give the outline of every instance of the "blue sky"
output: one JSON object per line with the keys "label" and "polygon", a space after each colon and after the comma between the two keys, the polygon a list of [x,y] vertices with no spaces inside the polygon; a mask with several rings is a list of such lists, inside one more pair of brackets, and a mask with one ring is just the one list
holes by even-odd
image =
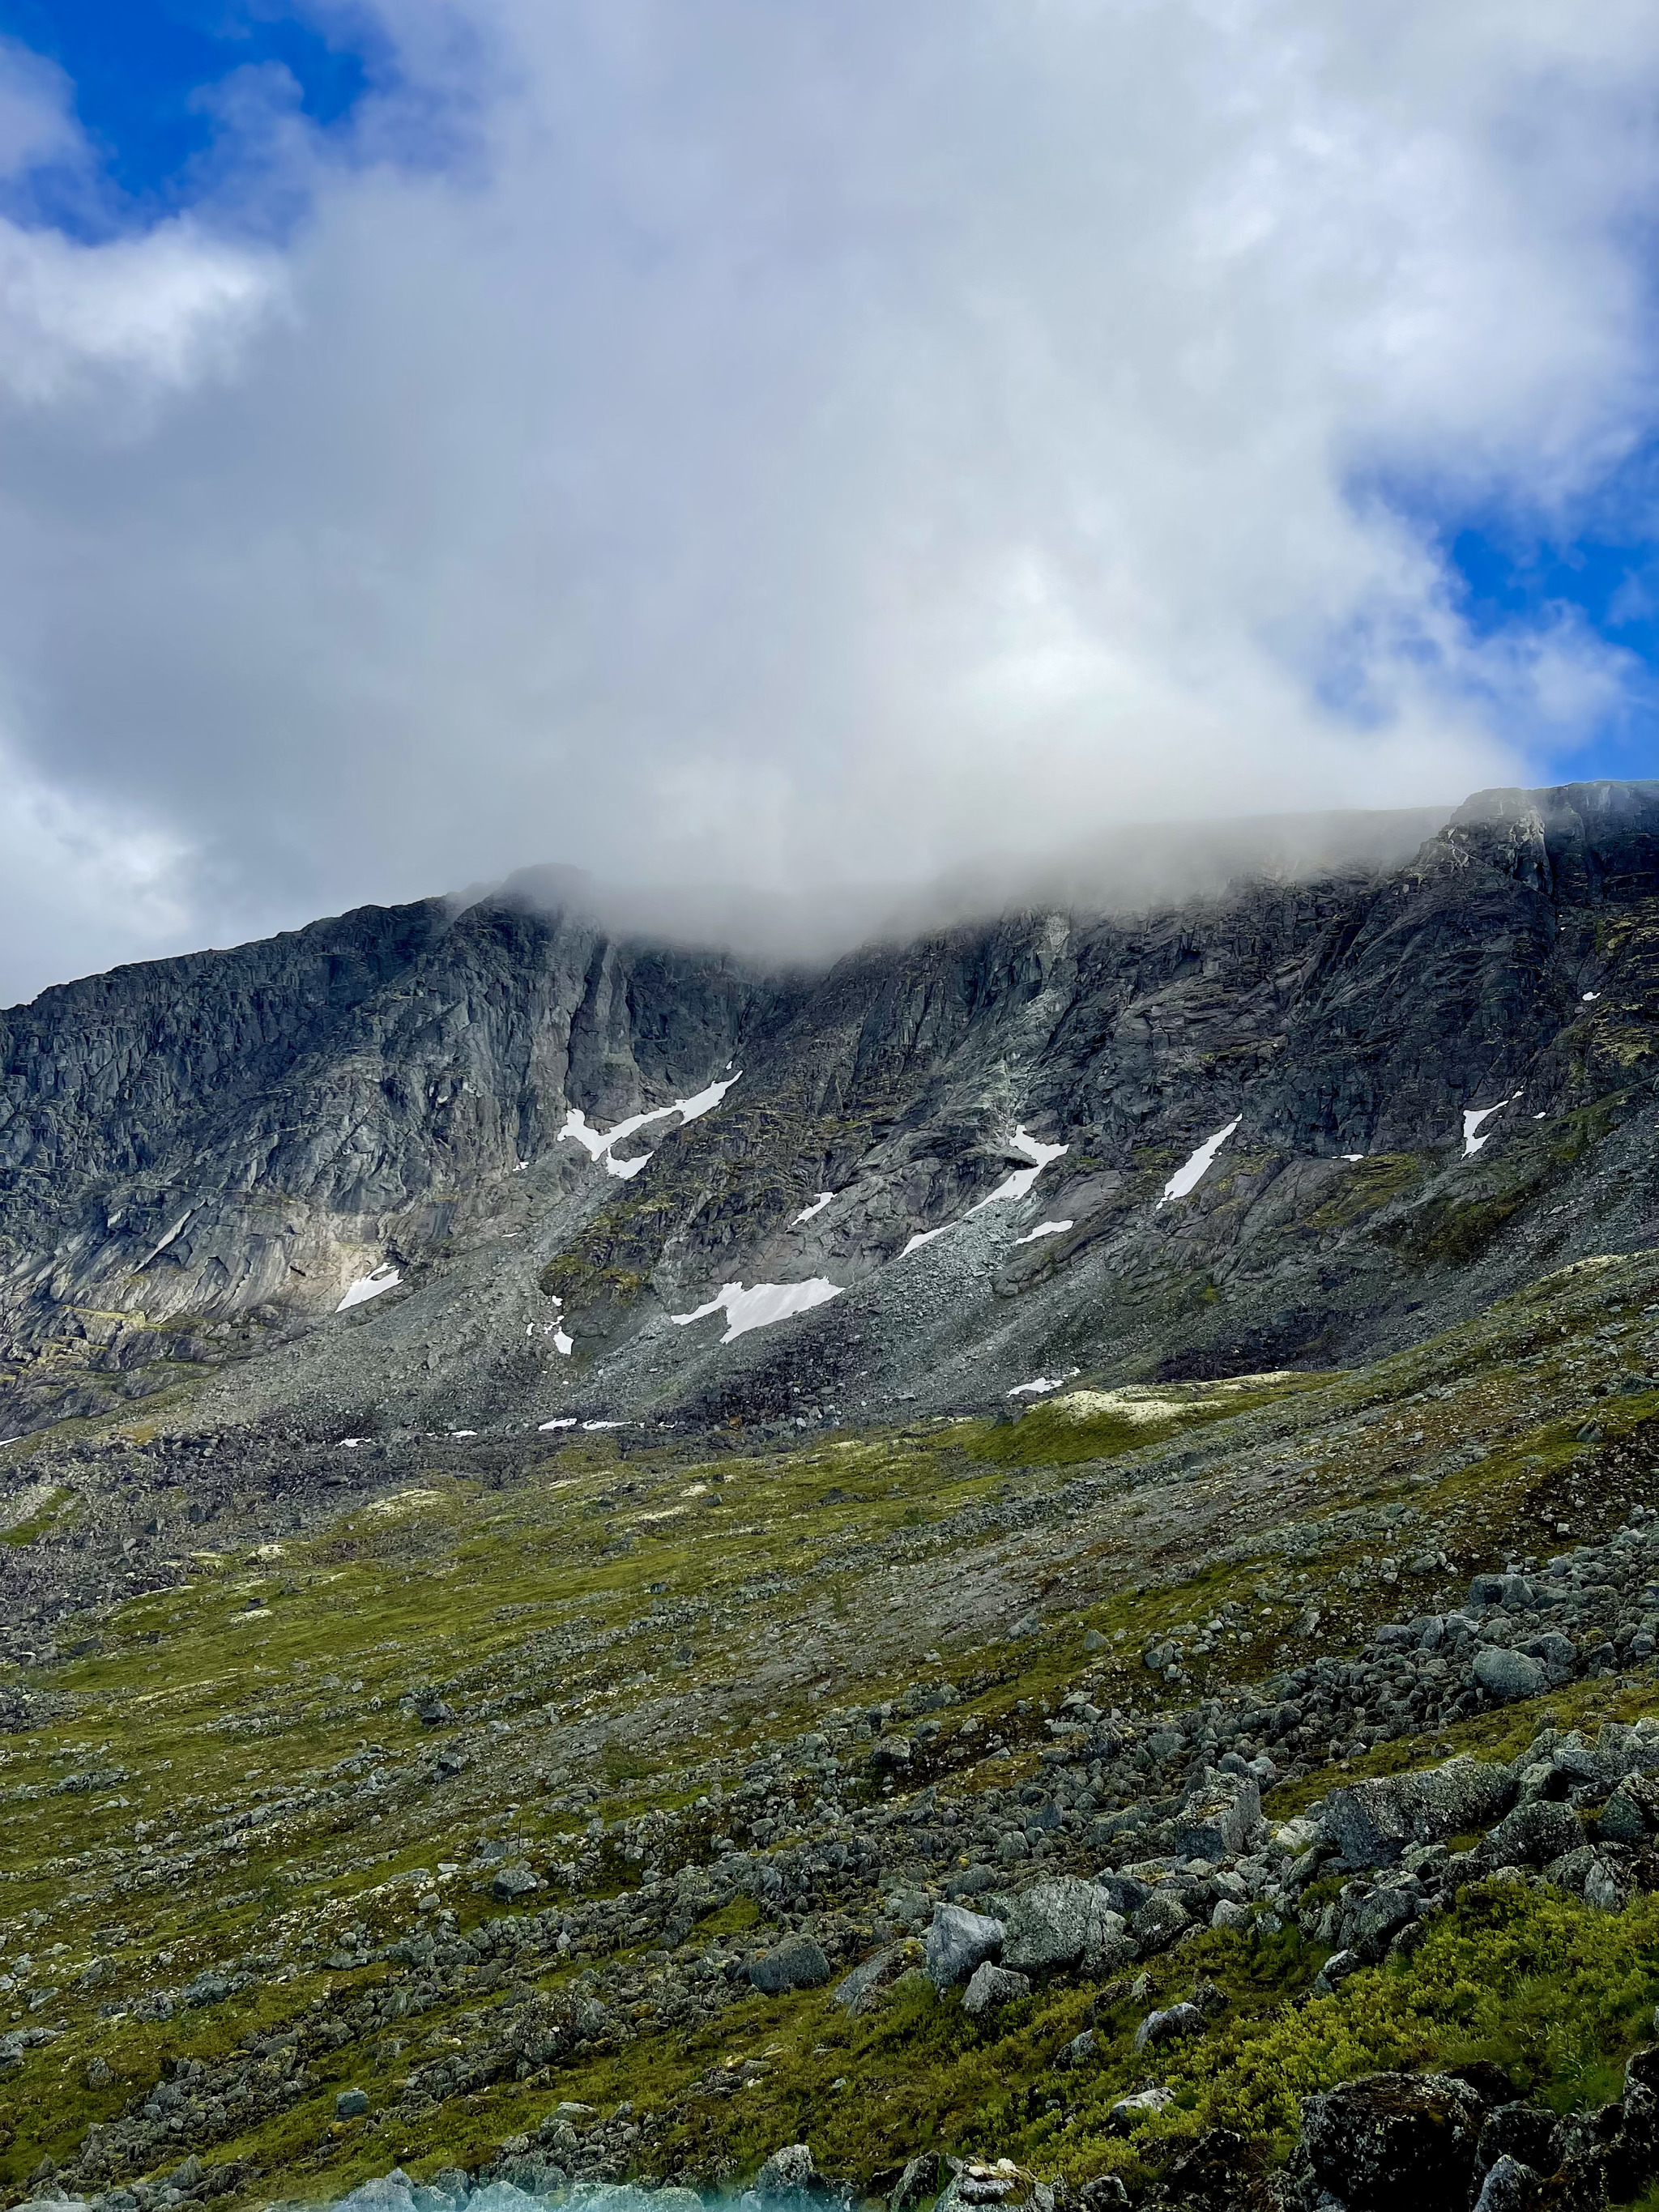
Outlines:
{"label": "blue sky", "polygon": [[1332,12],[1319,0],[1012,10],[996,0],[838,0],[833,9],[727,0],[0,0],[0,939],[15,948],[0,997],[46,975],[564,859],[617,877],[789,885],[914,879],[996,848],[1036,853],[1113,821],[1266,809],[1454,802],[1487,783],[1659,774],[1659,454],[1651,112],[1659,73],[1646,0],[1534,0],[1520,25],[1499,0]]}
{"label": "blue sky", "polygon": [[91,204],[83,194],[67,191],[50,170],[28,180],[33,216],[85,236],[103,228],[139,227],[204,198],[239,151],[214,111],[213,96],[235,72],[263,69],[283,73],[296,109],[320,131],[343,136],[367,92],[394,74],[394,49],[371,11],[346,4],[316,12],[216,0],[0,0],[0,33],[59,65],[73,87],[74,109],[93,150],[100,191]]}

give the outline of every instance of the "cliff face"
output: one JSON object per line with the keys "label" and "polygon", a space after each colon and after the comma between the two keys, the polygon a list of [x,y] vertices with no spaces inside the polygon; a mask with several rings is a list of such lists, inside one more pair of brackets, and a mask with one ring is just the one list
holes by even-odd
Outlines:
{"label": "cliff face", "polygon": [[[1311,883],[1243,881],[1222,896],[1130,919],[1031,912],[854,955],[818,976],[768,975],[721,956],[617,938],[574,908],[539,912],[520,900],[364,910],[266,943],[90,978],[0,1018],[0,1319],[8,1329],[8,1431],[212,1370],[225,1406],[315,1405],[385,1420],[599,1416],[791,1419],[901,1397],[969,1401],[1072,1364],[1124,1373],[1212,1371],[1337,1358],[1411,1334],[1565,1256],[1649,1241],[1659,960],[1659,787],[1596,784],[1474,799],[1403,868],[1352,867]],[[837,1294],[811,1312],[722,1344],[727,1316],[677,1323],[728,1285],[815,1279]],[[561,1133],[574,1106],[590,1131],[653,1115],[607,1158]],[[1210,1168],[1168,1204],[1160,1194],[1189,1153],[1227,1127]],[[398,1286],[335,1318],[349,1285],[396,1268]],[[735,1075],[730,1092],[691,1121],[666,1109]]]}

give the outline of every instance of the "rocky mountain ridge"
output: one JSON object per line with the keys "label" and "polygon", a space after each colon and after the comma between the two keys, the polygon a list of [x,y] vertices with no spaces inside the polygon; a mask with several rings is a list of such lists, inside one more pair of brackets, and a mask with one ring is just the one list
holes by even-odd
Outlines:
{"label": "rocky mountain ridge", "polygon": [[[365,910],[262,944],[89,978],[0,1017],[0,1414],[10,1433],[181,1387],[220,1419],[282,1411],[380,1430],[569,1418],[778,1423],[908,1403],[975,1406],[1085,1367],[1114,1381],[1332,1362],[1411,1340],[1578,1250],[1644,1244],[1654,1217],[1652,1019],[1659,1006],[1659,786],[1596,784],[1472,799],[1403,866],[1355,863],[1310,883],[1244,878],[1220,894],[1145,915],[1031,912],[850,955],[823,973],[770,974],[725,955],[626,939],[521,885],[468,905]],[[734,1335],[726,1286],[820,1285],[817,1310]],[[1163,1202],[1169,1179],[1224,1131],[1194,1187]],[[690,1121],[674,1108],[714,1086],[719,1103]],[[603,1150],[592,1135],[635,1121],[632,1134]]]}

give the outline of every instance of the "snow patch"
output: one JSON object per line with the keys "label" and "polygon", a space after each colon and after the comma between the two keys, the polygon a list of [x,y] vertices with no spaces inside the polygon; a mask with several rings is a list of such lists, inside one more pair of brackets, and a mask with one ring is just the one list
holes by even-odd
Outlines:
{"label": "snow patch", "polygon": [[619,1179],[631,1179],[647,1164],[650,1153],[626,1161],[615,1158],[614,1148],[644,1127],[678,1114],[683,1126],[702,1116],[718,1104],[741,1076],[741,1070],[729,1077],[714,1082],[692,1096],[664,1107],[629,1116],[604,1133],[589,1125],[581,1109],[574,1106],[568,1109],[566,1120],[559,1133],[559,1141],[569,1139],[580,1144],[592,1159],[602,1164],[608,1173]]}
{"label": "snow patch", "polygon": [[564,1357],[571,1357],[574,1351],[574,1340],[568,1333],[562,1328],[554,1331],[554,1348],[558,1354]]}
{"label": "snow patch", "polygon": [[580,1425],[585,1433],[617,1429],[628,1425],[627,1422],[621,1420],[601,1419],[584,1422]]}
{"label": "snow patch", "polygon": [[1023,1124],[1018,1125],[1011,1142],[1012,1149],[1021,1153],[1033,1164],[1012,1173],[997,1187],[968,1210],[970,1215],[994,1203],[1021,1199],[1027,1195],[1045,1168],[1070,1150],[1067,1145],[1046,1146],[1029,1135]]}
{"label": "snow patch", "polygon": [[793,1217],[790,1225],[794,1226],[810,1220],[830,1204],[835,1194],[827,1191],[817,1194],[813,1201]]}
{"label": "snow patch", "polygon": [[1158,1206],[1189,1194],[1197,1186],[1212,1164],[1221,1147],[1240,1126],[1240,1117],[1237,1117],[1200,1146],[1166,1182]]}
{"label": "snow patch", "polygon": [[1601,995],[1600,992],[1595,991],[1586,991],[1582,995],[1583,1002],[1589,1003],[1596,1000]]}
{"label": "snow patch", "polygon": [[1462,1109],[1463,1156],[1466,1159],[1474,1156],[1490,1140],[1490,1132],[1486,1135],[1477,1135],[1483,1123],[1509,1103],[1514,1103],[1524,1094],[1518,1091],[1513,1097],[1502,1099],[1488,1108],[1478,1109]]}
{"label": "snow patch", "polygon": [[1012,1388],[1006,1395],[1010,1396],[1022,1395],[1043,1395],[1060,1389],[1066,1378],[1041,1376]]}
{"label": "snow patch", "polygon": [[337,1313],[353,1308],[374,1297],[397,1285],[401,1279],[399,1271],[389,1262],[352,1282],[335,1310]]}
{"label": "snow patch", "polygon": [[924,1246],[946,1232],[946,1229],[953,1224],[947,1224],[926,1231],[915,1234],[910,1237],[898,1256],[902,1257]]}
{"label": "snow patch", "polygon": [[565,1430],[577,1425],[575,1417],[553,1419],[538,1425],[538,1432]]}
{"label": "snow patch", "polygon": [[1025,1244],[1052,1236],[1067,1232],[1076,1224],[1071,1220],[1048,1220],[1041,1223],[1024,1235],[1013,1240],[1016,1244]]}
{"label": "snow patch", "polygon": [[668,1316],[675,1325],[684,1326],[723,1311],[728,1323],[720,1342],[728,1343],[752,1329],[766,1327],[811,1309],[842,1294],[843,1287],[817,1276],[802,1282],[784,1285],[759,1283],[745,1290],[740,1282],[726,1283],[714,1297],[690,1312]]}

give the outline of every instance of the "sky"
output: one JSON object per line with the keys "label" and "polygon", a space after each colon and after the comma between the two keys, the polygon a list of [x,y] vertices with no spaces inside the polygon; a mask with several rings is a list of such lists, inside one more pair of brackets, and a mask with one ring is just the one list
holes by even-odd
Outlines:
{"label": "sky", "polygon": [[0,1001],[76,974],[563,861],[617,883],[751,886],[832,906],[847,884],[917,883],[988,852],[1036,854],[1099,828],[1270,811],[1447,804],[1487,786],[1659,773],[1659,384],[1654,380],[1658,52],[1647,0],[1398,0],[1384,9],[1303,0],[0,0]]}

